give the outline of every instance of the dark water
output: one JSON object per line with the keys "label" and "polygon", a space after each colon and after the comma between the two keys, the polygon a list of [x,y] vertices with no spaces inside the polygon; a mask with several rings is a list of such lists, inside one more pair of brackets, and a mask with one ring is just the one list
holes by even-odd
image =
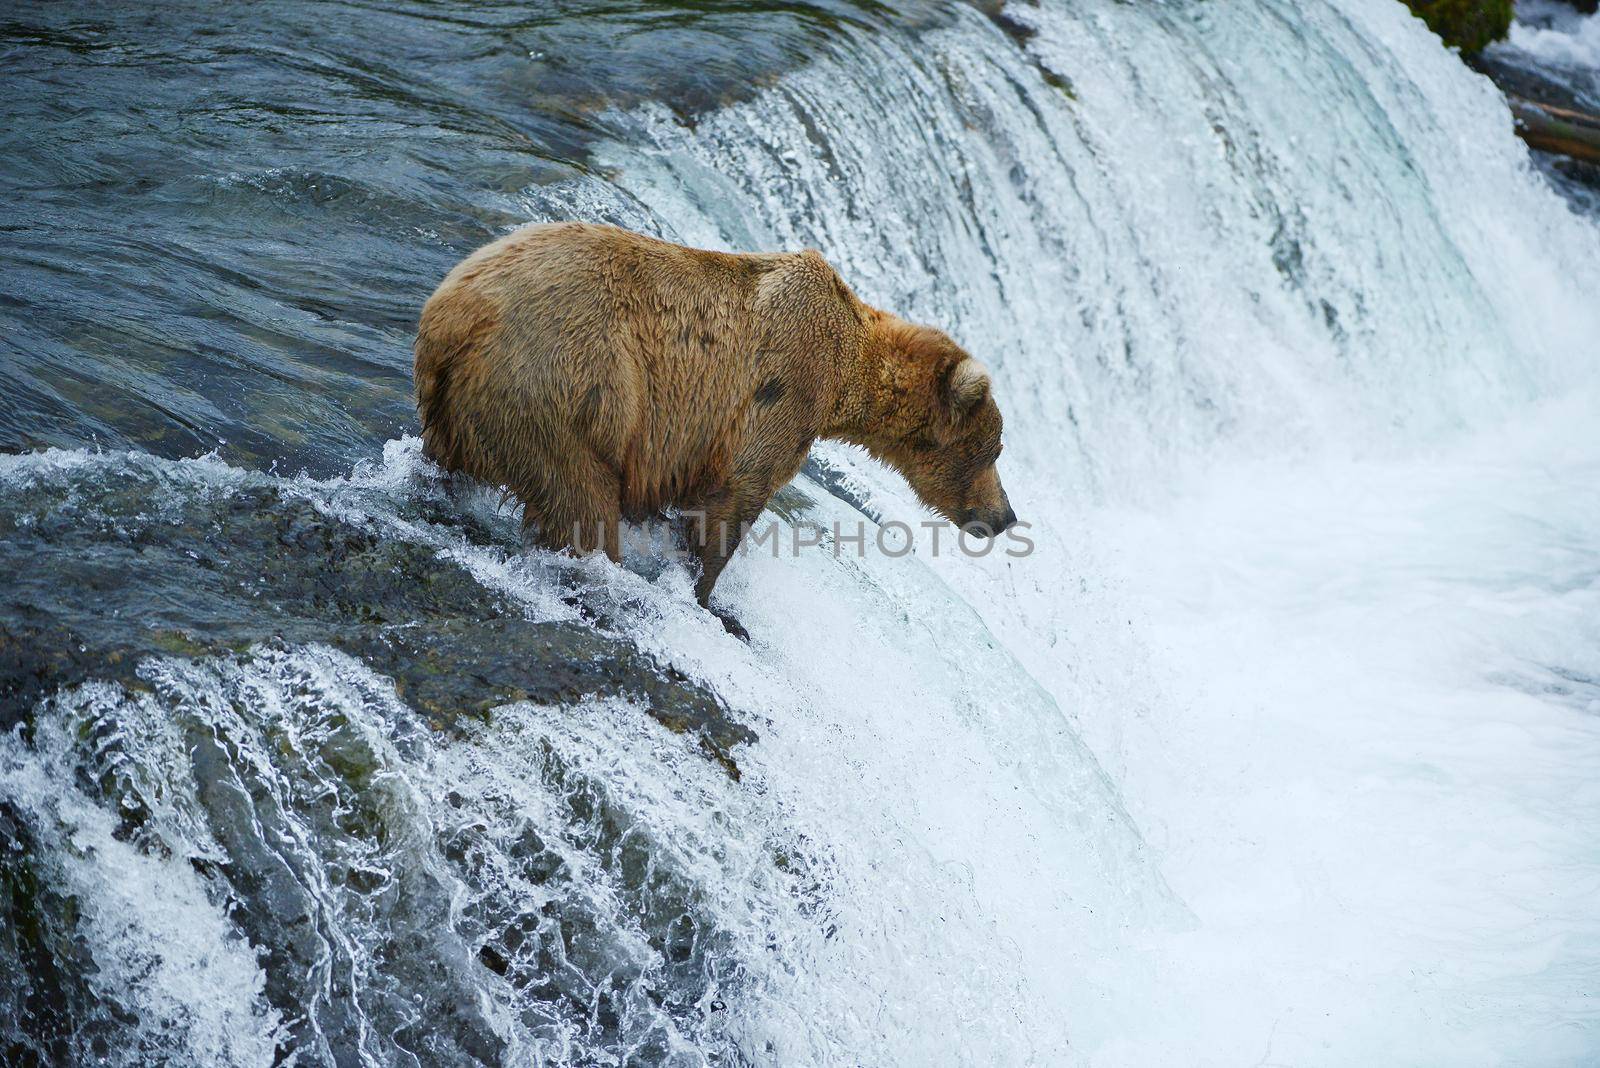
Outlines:
{"label": "dark water", "polygon": [[453,262],[473,247],[546,208],[540,189],[562,179],[605,181],[590,170],[585,148],[605,129],[605,110],[650,97],[685,115],[748,93],[844,34],[936,17],[930,8],[837,1],[817,4],[543,3],[25,4],[11,7],[0,24],[0,81],[6,120],[0,135],[0,196],[7,206],[0,263],[0,450],[93,444],[179,457],[215,450],[228,462],[330,473],[414,426],[409,379],[411,333],[420,304]]}

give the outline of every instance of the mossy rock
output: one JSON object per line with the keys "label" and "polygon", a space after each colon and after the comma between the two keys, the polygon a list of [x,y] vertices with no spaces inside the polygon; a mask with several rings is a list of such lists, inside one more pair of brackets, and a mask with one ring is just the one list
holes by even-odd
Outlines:
{"label": "mossy rock", "polygon": [[1475,55],[1491,43],[1506,36],[1513,18],[1513,0],[1405,0],[1410,9],[1428,25],[1447,45],[1459,49],[1463,55]]}

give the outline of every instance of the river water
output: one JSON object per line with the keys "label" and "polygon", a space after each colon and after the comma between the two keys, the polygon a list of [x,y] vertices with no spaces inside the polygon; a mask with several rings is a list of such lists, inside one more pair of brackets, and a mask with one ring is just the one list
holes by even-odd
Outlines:
{"label": "river water", "polygon": [[[1498,94],[1390,0],[1114,3],[875,5],[323,3],[33,7],[3,16],[5,241],[0,241],[0,550],[10,575],[0,606],[0,1046],[16,1064],[1588,1064],[1600,1048],[1600,258],[1600,230],[1531,165]],[[514,508],[487,491],[451,496],[420,456],[410,398],[410,335],[421,300],[465,251],[523,221],[597,219],[707,247],[821,249],[869,302],[945,327],[992,367],[1008,431],[1001,472],[1037,548],[1029,557],[856,553],[824,534],[802,551],[735,561],[718,590],[753,635],[742,645],[695,605],[683,566],[638,552],[621,568],[522,550]],[[827,444],[767,516],[785,534],[862,521],[925,519],[903,481],[849,448]]]}

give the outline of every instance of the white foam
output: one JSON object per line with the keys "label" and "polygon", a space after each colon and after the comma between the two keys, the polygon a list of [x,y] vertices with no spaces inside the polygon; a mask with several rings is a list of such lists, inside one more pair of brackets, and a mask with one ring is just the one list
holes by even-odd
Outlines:
{"label": "white foam", "polygon": [[1569,5],[1561,3],[1530,4],[1525,2],[1518,5],[1519,18],[1511,26],[1508,37],[1509,45],[1538,60],[1560,66],[1579,68],[1600,72],[1600,14],[1581,15]]}

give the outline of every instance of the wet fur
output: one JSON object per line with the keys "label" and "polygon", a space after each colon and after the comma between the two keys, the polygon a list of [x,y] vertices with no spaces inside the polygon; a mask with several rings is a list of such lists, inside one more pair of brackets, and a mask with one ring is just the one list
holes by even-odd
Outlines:
{"label": "wet fur", "polygon": [[736,255],[685,248],[605,225],[562,223],[529,226],[477,250],[451,272],[423,308],[415,350],[415,384],[426,454],[446,469],[505,487],[525,505],[526,522],[550,548],[601,549],[618,559],[617,521],[642,519],[669,507],[705,510],[711,535],[697,540],[703,568],[697,592],[703,604],[734,547],[714,535],[754,521],[772,494],[795,475],[818,436],[855,442],[903,472],[925,503],[950,519],[1008,511],[993,464],[1000,447],[1001,420],[984,375],[963,374],[961,395],[952,394],[952,374],[968,355],[940,331],[911,324],[861,303],[818,252]]}

